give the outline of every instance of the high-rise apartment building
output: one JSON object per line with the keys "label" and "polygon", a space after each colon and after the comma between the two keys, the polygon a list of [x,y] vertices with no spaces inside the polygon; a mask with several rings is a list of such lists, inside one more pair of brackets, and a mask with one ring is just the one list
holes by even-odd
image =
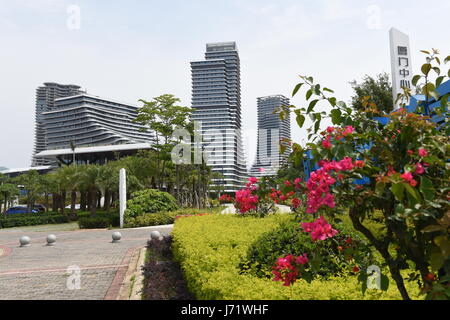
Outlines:
{"label": "high-rise apartment building", "polygon": [[32,164],[33,167],[41,166],[50,164],[49,160],[36,158],[35,155],[47,149],[47,137],[44,125],[43,113],[54,110],[55,106],[55,99],[76,95],[83,93],[80,86],[74,85],[65,85],[49,82],[44,84],[44,86],[38,87],[36,91],[35,127],[35,143]]}
{"label": "high-rise apartment building", "polygon": [[[286,97],[282,95],[272,95],[274,96],[261,97],[257,99],[258,127],[258,139],[256,159],[250,171],[251,175],[256,177],[276,175],[281,165],[285,162],[291,151],[290,145],[283,141],[291,139],[290,117],[289,115],[283,120],[280,119],[279,114],[274,113],[280,106],[290,106],[290,100]],[[280,153],[280,143],[284,143],[288,149],[282,154]]]}
{"label": "high-rise apartment building", "polygon": [[192,78],[192,107],[194,111],[191,119],[201,124],[200,130],[203,140],[202,151],[208,155],[207,163],[213,171],[221,173],[224,178],[215,180],[214,184],[223,186],[225,192],[234,192],[242,188],[246,175],[245,160],[241,132],[241,103],[240,80],[240,61],[237,47],[235,42],[223,42],[206,44],[205,60],[191,62]]}

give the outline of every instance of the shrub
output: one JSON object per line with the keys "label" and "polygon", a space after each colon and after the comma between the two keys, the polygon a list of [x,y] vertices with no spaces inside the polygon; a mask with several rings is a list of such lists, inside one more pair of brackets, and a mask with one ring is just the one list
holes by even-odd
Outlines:
{"label": "shrub", "polygon": [[89,212],[81,212],[77,214],[78,218],[78,222],[80,229],[90,229],[103,228],[116,227],[120,226],[120,218],[119,213],[115,212],[116,213],[106,213],[102,212],[98,213],[93,217]]}
{"label": "shrub", "polygon": [[277,259],[291,254],[295,256],[299,256],[306,253],[310,260],[315,256],[319,256],[323,259],[318,267],[317,274],[323,277],[342,275],[349,272],[356,264],[360,267],[366,268],[373,263],[372,253],[366,242],[355,232],[350,231],[349,228],[342,224],[334,227],[339,231],[337,236],[332,239],[328,239],[324,241],[312,242],[309,234],[301,232],[299,223],[292,219],[282,223],[277,229],[263,234],[256,242],[251,245],[246,256],[240,265],[242,271],[252,273],[260,277],[273,277],[272,268],[276,263]]}
{"label": "shrub", "polygon": [[103,216],[97,216],[95,217],[83,217],[78,220],[78,222],[80,229],[95,229],[100,228],[98,229],[108,228],[112,225],[111,224],[110,218]]}
{"label": "shrub", "polygon": [[178,209],[178,206],[176,200],[173,196],[168,193],[157,190],[151,189],[135,192],[132,199],[127,202],[127,209],[124,216],[133,218],[144,215],[144,214],[162,212],[169,212]]}
{"label": "shrub", "polygon": [[[317,299],[323,300],[332,299],[341,299],[345,300],[358,299],[398,299],[402,298],[392,285],[387,292],[368,290],[363,297],[356,276],[333,277],[326,280],[320,279],[313,280],[311,285],[300,279],[292,288],[292,291],[285,288],[282,284],[266,278],[261,278],[249,273],[242,274],[238,264],[247,256],[250,246],[264,234],[275,229],[281,224],[291,219],[289,215],[276,215],[263,219],[225,215],[211,215],[178,220],[172,233],[174,240],[173,246],[174,256],[181,266],[190,291],[199,299],[210,300],[263,300],[296,299],[300,300]],[[406,286],[414,292],[418,292],[413,283],[406,283]],[[418,298],[417,294],[412,298]]]}
{"label": "shrub", "polygon": [[30,226],[50,224],[57,224],[68,223],[69,219],[67,215],[52,214],[48,214],[43,215],[39,214],[20,214],[16,215],[10,216],[0,218],[0,228],[9,228],[26,226]]}
{"label": "shrub", "polygon": [[204,213],[206,210],[196,209],[180,209],[180,210],[168,212],[150,213],[145,214],[135,217],[127,217],[125,224],[125,227],[130,228],[142,227],[151,226],[166,225],[173,224],[178,216],[187,216],[196,215],[200,213]]}

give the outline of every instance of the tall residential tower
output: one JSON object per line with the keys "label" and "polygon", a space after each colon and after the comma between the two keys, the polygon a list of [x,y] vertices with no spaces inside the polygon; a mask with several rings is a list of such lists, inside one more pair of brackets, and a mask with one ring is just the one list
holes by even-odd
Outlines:
{"label": "tall residential tower", "polygon": [[245,160],[241,132],[241,103],[240,80],[240,63],[238,51],[235,42],[223,42],[206,44],[205,60],[191,62],[192,78],[192,106],[194,110],[192,120],[197,122],[201,125],[199,129],[203,137],[202,151],[209,156],[207,162],[214,172],[222,174],[224,178],[215,181],[216,186],[220,184],[225,192],[234,192],[242,188],[246,175]]}
{"label": "tall residential tower", "polygon": [[288,115],[286,119],[281,120],[278,114],[274,114],[275,110],[282,106],[290,106],[290,100],[282,95],[272,95],[274,96],[261,97],[257,99],[258,119],[258,139],[256,159],[251,169],[251,175],[256,177],[276,175],[279,168],[285,162],[291,151],[290,146],[284,142],[287,148],[284,154],[280,154],[280,142],[283,140],[291,140],[290,116]]}
{"label": "tall residential tower", "polygon": [[35,155],[47,149],[47,136],[44,124],[44,113],[55,109],[55,99],[76,95],[83,93],[80,86],[74,85],[65,85],[49,82],[44,84],[44,86],[38,87],[36,91],[36,104],[35,117],[36,121],[35,134],[35,144],[33,156],[32,165],[34,167],[50,164],[48,160],[36,158]]}

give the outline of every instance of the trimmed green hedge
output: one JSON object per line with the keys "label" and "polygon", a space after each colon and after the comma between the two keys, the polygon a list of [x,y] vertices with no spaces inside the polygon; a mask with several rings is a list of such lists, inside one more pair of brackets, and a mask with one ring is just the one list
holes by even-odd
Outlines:
{"label": "trimmed green hedge", "polygon": [[61,224],[70,222],[69,217],[65,215],[53,214],[41,214],[28,214],[20,215],[22,214],[13,215],[5,217],[0,217],[0,228],[9,228],[26,226],[30,226],[52,224]]}
{"label": "trimmed green hedge", "polygon": [[[368,290],[364,297],[361,292],[361,287],[355,276],[341,277],[333,277],[326,280],[321,279],[315,280],[310,284],[300,279],[291,290],[279,283],[266,278],[260,278],[251,274],[242,274],[239,265],[241,259],[245,258],[251,245],[260,238],[263,234],[275,229],[282,223],[292,218],[288,215],[276,215],[263,219],[225,215],[212,215],[178,220],[175,225],[173,232],[173,244],[174,256],[181,266],[190,291],[199,299],[206,300],[278,300],[282,299],[309,300],[350,300],[371,299],[380,300],[391,299],[400,300],[401,297],[392,279],[388,292]],[[411,293],[418,292],[416,283],[405,283]],[[412,294],[412,298],[421,299],[418,295]]]}
{"label": "trimmed green hedge", "polygon": [[78,218],[79,229],[100,229],[114,227],[120,227],[120,217],[118,212],[111,213],[99,212],[95,216],[91,216],[90,212],[80,212],[77,214]]}
{"label": "trimmed green hedge", "polygon": [[135,217],[127,217],[125,221],[125,227],[129,228],[143,227],[150,226],[169,225],[174,223],[177,216],[187,215],[187,216],[200,214],[207,213],[211,210],[193,209],[189,208],[187,209],[182,209],[175,211],[168,212],[150,213]]}

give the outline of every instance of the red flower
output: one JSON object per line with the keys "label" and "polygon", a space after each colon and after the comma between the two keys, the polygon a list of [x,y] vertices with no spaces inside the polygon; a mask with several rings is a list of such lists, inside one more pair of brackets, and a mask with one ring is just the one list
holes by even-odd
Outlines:
{"label": "red flower", "polygon": [[329,138],[326,139],[322,141],[322,146],[326,149],[331,149],[332,145],[329,139]]}
{"label": "red flower", "polygon": [[359,168],[363,168],[365,164],[364,161],[358,160],[356,161],[355,162],[355,166]]}
{"label": "red flower", "polygon": [[408,155],[413,156],[414,155],[414,151],[413,150],[409,150],[407,151]]}
{"label": "red flower", "polygon": [[292,185],[290,181],[285,181],[284,183],[286,187],[291,187]]}
{"label": "red flower", "polygon": [[422,148],[420,149],[419,150],[419,156],[422,157],[422,158],[427,156],[428,155],[428,151],[426,149]]}
{"label": "red flower", "polygon": [[431,281],[431,282],[436,280],[436,278],[435,274],[431,273],[428,273],[425,277],[426,280]]}
{"label": "red flower", "polygon": [[333,133],[335,129],[334,127],[328,127],[327,130],[328,133]]}
{"label": "red flower", "polygon": [[301,205],[301,201],[297,198],[295,198],[291,200],[291,203],[294,209],[296,209]]}
{"label": "red flower", "polygon": [[355,129],[351,126],[348,126],[344,129],[343,134],[344,137],[348,135],[353,134],[354,130]]}
{"label": "red flower", "polygon": [[416,169],[415,172],[417,175],[421,175],[425,173],[425,170],[422,164],[421,163],[417,163],[416,165]]}
{"label": "red flower", "polygon": [[354,273],[358,273],[360,270],[358,266],[354,266],[352,270]]}

